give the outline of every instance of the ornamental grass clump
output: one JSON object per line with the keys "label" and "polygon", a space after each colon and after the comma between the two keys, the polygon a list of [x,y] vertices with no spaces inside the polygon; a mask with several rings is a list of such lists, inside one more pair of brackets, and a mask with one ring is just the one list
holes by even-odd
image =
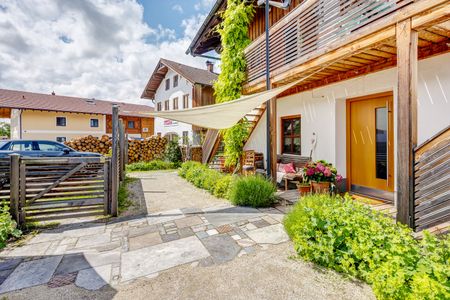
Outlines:
{"label": "ornamental grass clump", "polygon": [[256,175],[252,176],[241,177],[235,180],[231,186],[229,193],[229,198],[231,202],[235,205],[243,206],[260,207],[267,207],[273,205],[275,201],[275,196],[276,188],[274,184],[270,181],[261,176]]}
{"label": "ornamental grass clump", "polygon": [[417,241],[412,234],[412,230],[401,224],[395,223],[393,219],[352,200],[348,197],[333,197],[321,194],[317,194],[303,197],[285,219],[284,224],[287,232],[293,241],[298,255],[304,259],[363,280],[372,285],[375,295],[380,299],[450,299],[450,239],[448,235],[440,239],[425,233],[425,238],[421,241]]}

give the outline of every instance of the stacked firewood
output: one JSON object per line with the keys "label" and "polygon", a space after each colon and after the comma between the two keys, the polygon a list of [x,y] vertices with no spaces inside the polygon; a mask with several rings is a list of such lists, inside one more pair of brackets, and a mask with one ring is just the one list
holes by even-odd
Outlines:
{"label": "stacked firewood", "polygon": [[104,154],[108,154],[110,147],[111,149],[112,142],[110,137],[104,134],[100,139],[91,135],[66,142],[65,144],[70,147],[78,151],[87,152],[92,152]]}
{"label": "stacked firewood", "polygon": [[149,161],[157,159],[163,159],[166,147],[167,141],[166,139],[158,136],[154,136],[143,141],[137,140],[130,140],[128,143],[128,159],[129,163],[141,161]]}
{"label": "stacked firewood", "polygon": [[[129,163],[141,161],[150,161],[156,159],[161,159],[164,157],[167,141],[166,139],[158,136],[154,136],[143,140],[128,140],[128,161]],[[93,152],[103,154],[109,154],[112,145],[112,141],[110,137],[106,135],[104,135],[100,138],[89,136],[72,140],[65,143],[68,146],[78,151],[89,152]]]}

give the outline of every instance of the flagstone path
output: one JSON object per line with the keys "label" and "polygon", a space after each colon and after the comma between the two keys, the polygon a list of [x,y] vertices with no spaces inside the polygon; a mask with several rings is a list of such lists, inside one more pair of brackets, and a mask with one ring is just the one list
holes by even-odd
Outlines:
{"label": "flagstone path", "polygon": [[[185,264],[193,264],[199,267],[224,264],[238,257],[254,252],[268,244],[279,244],[289,240],[282,226],[283,211],[275,208],[259,209],[233,206],[219,199],[213,197],[181,180],[173,172],[140,174],[147,207],[153,213],[125,220],[118,219],[107,223],[91,222],[65,225],[58,228],[40,233],[19,247],[6,249],[0,253],[0,294],[40,285],[46,285],[50,288],[73,284],[88,290],[97,290],[107,285],[112,287],[133,281],[140,278],[157,276],[162,271]],[[162,197],[154,192],[155,187],[161,191]],[[154,212],[162,208],[172,208],[168,210]],[[173,208],[176,201],[178,208]],[[171,202],[172,197],[178,198]],[[190,206],[180,206],[186,203]]]}

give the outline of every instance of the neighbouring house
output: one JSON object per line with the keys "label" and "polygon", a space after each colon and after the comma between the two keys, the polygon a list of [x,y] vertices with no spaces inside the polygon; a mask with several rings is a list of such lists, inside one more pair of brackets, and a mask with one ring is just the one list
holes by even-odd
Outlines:
{"label": "neighbouring house", "polygon": [[[449,1],[405,0],[398,1],[384,0],[355,1],[351,0],[318,0],[308,1],[292,0],[287,11],[272,7],[270,11],[270,77],[272,87],[279,87],[303,78],[305,79],[270,101],[271,113],[271,168],[275,171],[277,154],[312,156],[312,160],[323,159],[334,164],[345,179],[346,189],[352,193],[371,197],[395,204],[397,209],[397,219],[416,228],[422,229],[450,221],[450,166],[449,162],[450,144],[450,5]],[[265,61],[264,6],[258,7],[255,2],[256,13],[249,27],[250,43],[245,51],[247,62],[247,81],[243,88],[244,95],[265,91]],[[194,56],[221,49],[220,39],[214,28],[222,21],[219,12],[226,9],[227,0],[218,0],[204,22],[188,50]],[[244,149],[266,154],[266,125],[265,106],[261,106]]]}
{"label": "neighbouring house", "polygon": [[0,89],[0,118],[6,118],[10,119],[12,139],[44,139],[62,142],[89,135],[100,137],[105,134],[112,134],[112,105],[116,103],[119,107],[119,116],[123,121],[126,133],[131,137],[147,138],[153,135],[154,129],[154,119],[146,117],[144,113],[154,112],[151,106],[74,97],[46,94]]}
{"label": "neighbouring house", "polygon": [[[150,99],[154,101],[156,111],[168,111],[188,109],[206,105],[214,104],[215,101],[212,84],[218,78],[213,69],[213,63],[207,61],[207,69],[200,69],[165,59],[160,59],[143,92],[141,98]],[[180,143],[186,144],[201,145],[202,136],[206,131],[206,129],[179,122],[161,118],[155,118],[155,133],[171,140],[175,137],[179,138]]]}

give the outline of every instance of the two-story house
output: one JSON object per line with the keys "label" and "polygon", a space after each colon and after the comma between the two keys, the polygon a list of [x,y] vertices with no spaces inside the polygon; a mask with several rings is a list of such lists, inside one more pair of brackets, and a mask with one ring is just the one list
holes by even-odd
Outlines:
{"label": "two-story house", "polygon": [[[270,126],[270,151],[272,159],[269,166],[275,174],[277,155],[312,156],[312,160],[324,159],[334,164],[345,179],[347,191],[378,199],[396,206],[398,220],[420,229],[450,221],[450,167],[449,163],[450,143],[450,4],[448,0],[292,0],[286,10],[271,6],[269,20],[269,54],[271,87],[282,87],[297,82],[270,101],[270,122],[267,126],[264,106],[260,111],[261,116],[256,119],[245,148],[266,154],[266,132]],[[247,30],[251,42],[245,50],[247,65],[247,81],[242,88],[245,95],[266,90],[265,5],[268,1],[246,1],[255,7],[255,15]],[[193,56],[221,49],[220,36],[215,30],[223,15],[219,13],[227,7],[227,0],[218,0],[188,49]]]}
{"label": "two-story house", "polygon": [[61,142],[90,135],[98,137],[112,133],[112,104],[119,105],[119,116],[123,122],[125,130],[129,137],[147,138],[154,134],[154,118],[146,116],[154,110],[151,106],[128,103],[116,102],[85,98],[64,96],[54,94],[46,94],[12,90],[0,89],[0,118],[10,119],[12,139],[39,139],[54,140]]}
{"label": "two-story house", "polygon": [[[155,105],[155,111],[170,111],[188,109],[215,103],[214,94],[212,86],[217,77],[213,70],[213,64],[207,61],[207,69],[201,69],[179,63],[165,59],[160,59],[143,92],[141,98],[150,99],[154,101]],[[201,136],[205,133],[205,129],[188,124],[161,118],[155,118],[155,133],[169,139],[178,138],[180,143],[197,145],[201,145]]]}

